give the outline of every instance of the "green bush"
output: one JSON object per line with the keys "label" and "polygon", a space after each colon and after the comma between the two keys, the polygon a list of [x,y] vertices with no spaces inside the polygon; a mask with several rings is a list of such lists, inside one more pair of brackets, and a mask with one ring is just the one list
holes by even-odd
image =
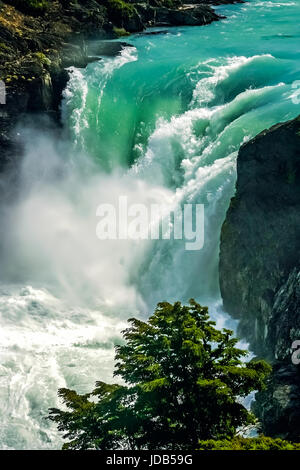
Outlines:
{"label": "green bush", "polygon": [[48,58],[47,58],[45,54],[41,52],[37,52],[33,54],[33,57],[37,59],[41,65],[47,65],[47,66],[51,65],[51,60]]}
{"label": "green bush", "polygon": [[199,446],[198,450],[241,450],[245,451],[252,450],[269,450],[273,451],[280,450],[300,450],[300,443],[292,443],[288,441],[278,438],[274,439],[270,437],[262,436],[257,437],[253,438],[245,438],[238,436],[231,439],[199,441]]}
{"label": "green bush", "polygon": [[117,37],[123,37],[128,36],[131,34],[123,28],[114,27],[113,30]]}

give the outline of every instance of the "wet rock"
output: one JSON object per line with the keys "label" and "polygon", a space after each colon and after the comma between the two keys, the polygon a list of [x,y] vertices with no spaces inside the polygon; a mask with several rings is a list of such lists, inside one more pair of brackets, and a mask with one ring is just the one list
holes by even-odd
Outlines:
{"label": "wet rock", "polygon": [[127,47],[133,47],[132,45],[126,42],[116,41],[106,41],[100,40],[102,41],[91,41],[88,45],[88,50],[87,48],[88,54],[89,54],[100,57],[103,56],[107,56],[111,57],[116,56],[121,53],[124,48]]}
{"label": "wet rock", "polygon": [[8,90],[6,104],[4,105],[0,105],[0,147],[1,151],[0,156],[0,172],[9,165],[14,165],[22,151],[22,147],[18,139],[17,130],[16,132],[15,126],[17,123],[20,116],[27,110],[29,95],[23,92],[18,92],[15,90]]}
{"label": "wet rock", "polygon": [[273,373],[268,382],[267,389],[259,394],[256,394],[256,398],[252,405],[252,410],[260,420],[262,433],[269,436],[274,436],[298,442],[300,441],[300,378],[299,367],[289,364],[284,366],[275,364]]}
{"label": "wet rock", "polygon": [[220,18],[216,15],[212,9],[203,5],[184,5],[183,7],[165,12],[164,9],[158,9],[156,15],[156,19],[157,23],[165,23],[176,26],[185,25],[189,26],[203,25],[208,24]]}
{"label": "wet rock", "polygon": [[245,3],[245,1],[243,0],[201,0],[203,1],[195,0],[190,0],[186,3],[190,4],[194,4],[213,5],[217,6],[218,5],[228,4],[239,3]]}
{"label": "wet rock", "polygon": [[269,328],[267,338],[267,345],[269,350],[272,351],[272,356],[281,361],[290,360],[291,356],[291,346],[294,341],[300,340],[300,271],[295,268],[289,275],[287,280],[278,290],[274,298]]}
{"label": "wet rock", "polygon": [[140,13],[144,23],[148,26],[189,26],[206,25],[221,18],[208,6],[200,4],[196,5],[183,5],[177,8],[155,7],[150,7],[145,4],[141,4],[136,6]]}
{"label": "wet rock", "polygon": [[140,33],[139,34],[139,35],[148,36],[164,35],[169,33],[169,30],[160,30],[158,31],[147,31]]}
{"label": "wet rock", "polygon": [[253,409],[262,422],[263,432],[268,435],[300,440],[300,366],[292,363],[292,343],[300,338],[300,117],[291,121],[277,125],[263,132],[240,148],[237,161],[237,178],[236,193],[232,201],[222,228],[220,252],[220,283],[224,306],[227,312],[239,319],[239,335],[247,338],[253,351],[258,355],[268,359],[273,365],[274,371],[269,380],[267,389],[257,394]]}
{"label": "wet rock", "polygon": [[274,357],[274,352],[267,339],[269,337],[275,299],[278,291],[287,279],[294,268],[298,266],[300,256],[300,238],[299,234],[300,218],[300,117],[289,122],[277,125],[259,135],[241,147],[237,161],[237,178],[236,193],[232,201],[222,228],[220,252],[220,285],[225,309],[233,316],[240,319],[240,333],[247,338],[254,352],[265,357]]}

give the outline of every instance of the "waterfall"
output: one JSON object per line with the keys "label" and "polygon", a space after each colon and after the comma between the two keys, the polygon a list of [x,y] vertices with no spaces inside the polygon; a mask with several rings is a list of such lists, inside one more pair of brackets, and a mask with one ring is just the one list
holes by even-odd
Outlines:
{"label": "waterfall", "polygon": [[[236,158],[240,145],[271,124],[299,115],[299,107],[291,102],[292,84],[296,76],[296,39],[287,39],[284,48],[282,39],[267,42],[261,37],[273,33],[275,21],[280,15],[274,1],[252,3],[223,7],[229,19],[203,28],[173,28],[169,34],[150,36],[137,35],[128,39],[133,47],[125,47],[119,56],[90,63],[86,69],[70,69],[70,80],[64,94],[62,109],[64,133],[41,131],[36,124],[18,129],[26,144],[25,156],[20,163],[18,197],[1,208],[3,234],[0,249],[0,310],[1,314],[0,349],[1,360],[0,401],[2,405],[0,433],[1,448],[60,448],[61,438],[53,425],[44,419],[50,406],[58,406],[57,389],[65,386],[82,393],[90,391],[96,380],[112,381],[114,348],[129,317],[147,318],[158,301],[186,301],[191,297],[208,306],[217,325],[235,328],[235,324],[222,309],[218,281],[218,258],[220,229],[234,189],[236,177]],[[204,247],[197,251],[186,251],[184,240],[99,240],[96,235],[98,204],[117,205],[119,196],[126,196],[131,204],[162,204],[174,208],[189,204],[204,204]],[[244,26],[247,39],[240,45],[236,30]],[[275,16],[267,28],[264,16],[266,8]],[[297,29],[297,20],[290,18],[290,29]],[[295,7],[285,2],[286,10]],[[256,32],[250,25],[256,23]]]}

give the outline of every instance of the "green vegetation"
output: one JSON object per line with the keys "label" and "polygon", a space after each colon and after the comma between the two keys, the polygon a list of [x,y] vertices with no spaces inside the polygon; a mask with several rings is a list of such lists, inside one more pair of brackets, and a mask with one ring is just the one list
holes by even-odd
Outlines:
{"label": "green vegetation", "polygon": [[35,52],[34,54],[33,52],[33,57],[37,59],[40,63],[42,65],[51,65],[51,61],[44,53],[40,52]]}
{"label": "green vegetation", "polygon": [[122,37],[130,35],[130,33],[123,28],[120,28],[114,27],[113,30],[115,34],[119,37]]}
{"label": "green vegetation", "polygon": [[0,52],[3,51],[5,52],[10,51],[10,47],[6,44],[2,42],[0,44]]}
{"label": "green vegetation", "polygon": [[125,344],[116,346],[116,362],[114,375],[120,377],[125,385],[98,382],[91,394],[81,395],[70,389],[60,389],[59,394],[68,410],[50,409],[49,419],[55,422],[67,441],[63,449],[117,449],[121,447],[131,449],[197,449],[200,440],[217,439],[230,439],[235,435],[237,427],[254,422],[254,418],[240,402],[239,398],[246,396],[253,390],[262,390],[264,382],[271,369],[264,361],[241,361],[248,353],[236,347],[237,341],[229,329],[217,330],[213,321],[209,319],[208,309],[191,300],[189,305],[159,303],[154,313],[147,322],[133,318],[129,320],[130,326],[123,333]]}
{"label": "green vegetation", "polygon": [[113,22],[117,27],[123,28],[125,22],[127,23],[130,18],[137,14],[135,6],[126,2],[122,0],[104,0],[103,3],[107,9],[109,20]]}
{"label": "green vegetation", "polygon": [[216,440],[200,441],[198,450],[242,450],[246,451],[251,450],[269,450],[273,451],[280,450],[300,450],[300,443],[293,443],[277,438],[278,439],[273,439],[269,437],[261,436],[254,438],[245,438],[237,436],[230,440]]}
{"label": "green vegetation", "polygon": [[46,11],[49,7],[49,0],[10,0],[6,2],[16,7],[22,12],[34,15],[36,14],[40,14]]}

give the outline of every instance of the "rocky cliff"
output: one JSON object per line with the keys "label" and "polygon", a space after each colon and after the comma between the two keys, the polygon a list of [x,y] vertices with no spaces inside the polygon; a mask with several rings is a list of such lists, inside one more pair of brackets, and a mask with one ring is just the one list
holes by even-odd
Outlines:
{"label": "rocky cliff", "polygon": [[258,396],[254,407],[263,424],[263,430],[269,435],[280,435],[295,439],[300,439],[300,374],[299,365],[293,364],[291,358],[293,341],[300,340],[300,156],[300,116],[297,119],[272,127],[242,146],[238,154],[236,194],[232,200],[222,228],[220,251],[220,285],[225,309],[232,315],[240,320],[239,327],[239,334],[247,338],[254,353],[270,360],[274,366],[274,371],[266,391]]}

